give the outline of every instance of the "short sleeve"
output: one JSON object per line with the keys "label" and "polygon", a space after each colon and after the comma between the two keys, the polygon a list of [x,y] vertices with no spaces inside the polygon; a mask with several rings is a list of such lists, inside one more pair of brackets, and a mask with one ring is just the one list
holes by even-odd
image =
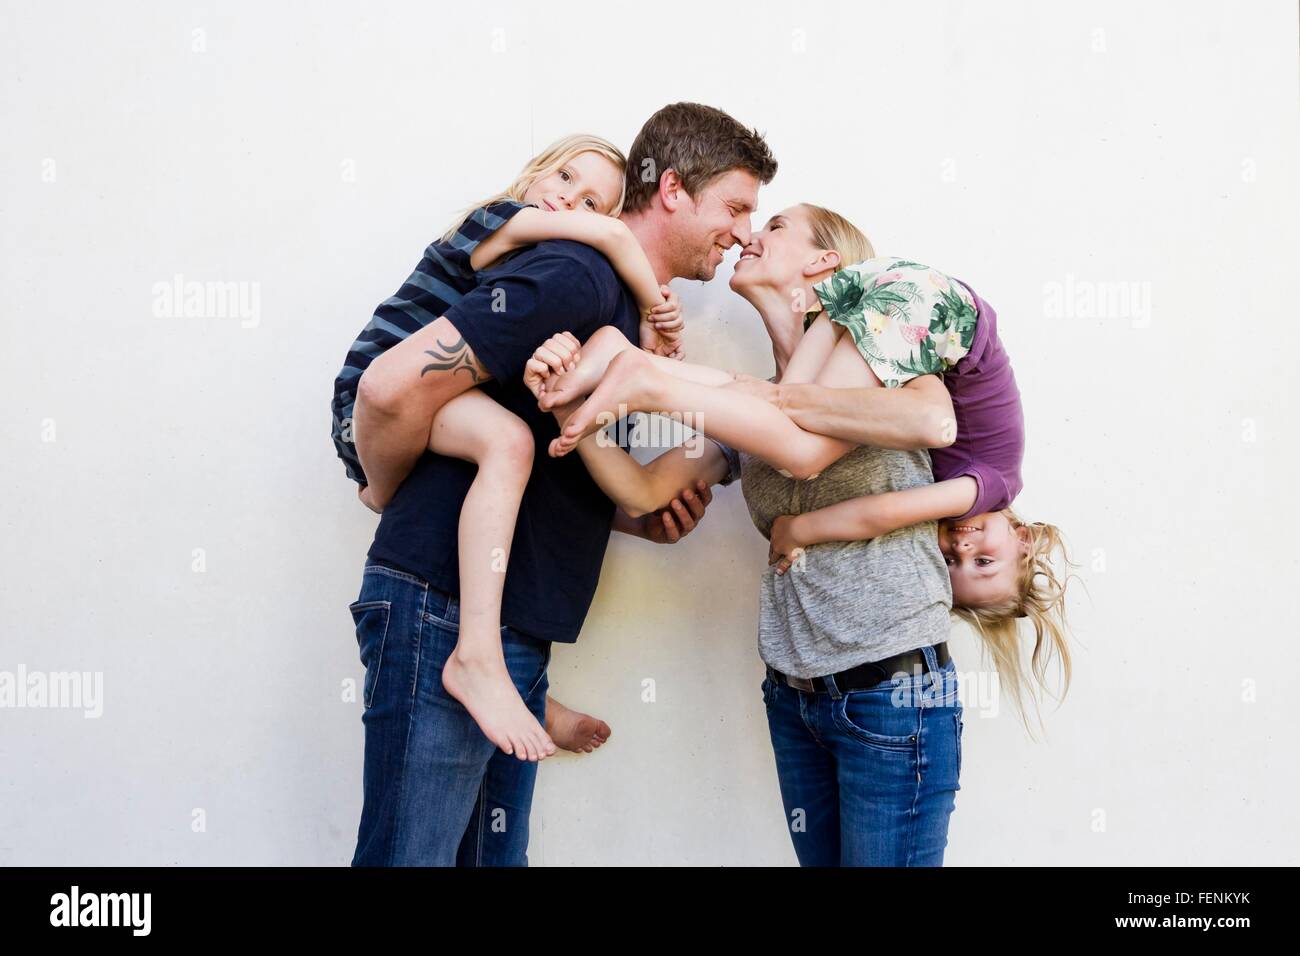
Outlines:
{"label": "short sleeve", "polygon": [[530,205],[512,200],[504,200],[477,208],[470,213],[451,238],[441,245],[442,258],[466,276],[474,275],[470,260],[476,247],[501,228],[517,213]]}
{"label": "short sleeve", "polygon": [[575,256],[553,254],[531,256],[526,263],[507,269],[484,272],[480,284],[444,313],[473,351],[478,360],[497,381],[507,382],[522,378],[526,362],[547,336],[570,330],[582,340],[613,316],[617,286],[614,281],[598,282],[588,264]]}
{"label": "short sleeve", "polygon": [[983,462],[973,461],[961,469],[958,474],[948,476],[954,478],[968,475],[974,478],[977,484],[977,493],[975,501],[970,510],[955,519],[960,520],[981,514],[1000,511],[1010,506],[1012,498],[1006,481],[1000,470]]}
{"label": "short sleeve", "polygon": [[970,351],[977,325],[977,310],[971,293],[956,281],[931,268],[908,260],[878,258],[844,268],[814,287],[830,319],[848,329],[860,354],[886,387],[899,387],[917,376],[947,372]]}
{"label": "short sleeve", "polygon": [[728,485],[741,478],[741,467],[739,453],[732,447],[715,439],[712,439],[723,455],[727,465],[727,472],[718,484],[723,486]]}

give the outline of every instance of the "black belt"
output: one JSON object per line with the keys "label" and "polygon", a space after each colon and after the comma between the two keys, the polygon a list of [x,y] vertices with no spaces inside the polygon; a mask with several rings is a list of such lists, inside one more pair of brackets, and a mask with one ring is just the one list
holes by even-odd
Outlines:
{"label": "black belt", "polygon": [[[884,659],[859,665],[832,675],[835,686],[840,693],[869,689],[893,677],[900,671],[909,674],[930,672],[922,649],[915,649]],[[828,692],[823,676],[808,679],[789,676],[768,666],[767,671],[769,678],[797,690],[824,693]],[[945,642],[933,645],[937,663],[943,668],[951,659]]]}

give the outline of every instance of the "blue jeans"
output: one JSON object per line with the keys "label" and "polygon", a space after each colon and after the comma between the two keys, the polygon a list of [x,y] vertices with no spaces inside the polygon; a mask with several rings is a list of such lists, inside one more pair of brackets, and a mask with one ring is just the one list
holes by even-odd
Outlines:
{"label": "blue jeans", "polygon": [[933,647],[924,647],[923,651],[933,673],[896,677],[867,690],[841,693],[828,677],[828,692],[808,692],[792,688],[767,677],[762,686],[786,819],[801,866],[941,866],[960,773],[962,716],[954,661],[938,668]]}
{"label": "blue jeans", "polygon": [[[445,691],[440,676],[458,636],[459,600],[406,572],[368,562],[358,600],[351,605],[365,675],[363,689],[365,743],[362,812],[353,866],[526,866],[530,812],[538,764],[505,754],[488,740],[465,708]],[[544,720],[550,644],[504,626],[501,633],[506,663],[517,690],[539,722]]]}

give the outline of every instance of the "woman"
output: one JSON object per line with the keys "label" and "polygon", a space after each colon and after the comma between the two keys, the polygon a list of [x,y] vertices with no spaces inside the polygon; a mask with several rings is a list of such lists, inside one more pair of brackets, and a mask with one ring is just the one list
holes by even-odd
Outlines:
{"label": "woman", "polygon": [[[768,670],[762,686],[789,832],[802,865],[941,865],[959,777],[962,722],[955,667],[945,651],[952,591],[932,520],[870,540],[827,543],[807,550],[797,572],[778,576],[770,566],[761,583],[759,648]],[[727,484],[739,476],[753,522],[767,536],[776,517],[818,509],[855,497],[915,488],[932,481],[928,453],[859,445],[826,466],[815,483],[788,477],[763,461],[703,439],[673,450],[643,466],[596,434],[577,442],[577,450],[602,488],[630,514],[646,513],[698,481]],[[804,314],[790,309],[790,301],[818,302],[814,286],[848,264],[871,258],[870,244],[852,224],[828,210],[804,205],[785,210],[753,237],[730,285],[759,310],[772,342],[778,380],[804,331]],[[543,347],[529,383],[539,395],[545,388],[545,368],[572,367],[576,342],[555,336]],[[576,400],[551,408],[563,423],[578,406]],[[844,379],[822,384],[863,385],[849,371]]]}

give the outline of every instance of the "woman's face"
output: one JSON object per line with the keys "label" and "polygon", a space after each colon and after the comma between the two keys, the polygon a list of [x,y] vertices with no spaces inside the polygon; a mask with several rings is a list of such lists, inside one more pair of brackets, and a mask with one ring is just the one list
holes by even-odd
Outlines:
{"label": "woman's face", "polygon": [[742,295],[761,289],[772,289],[788,295],[803,287],[806,279],[804,268],[814,262],[821,251],[814,247],[810,220],[803,206],[793,206],[774,215],[761,230],[752,234],[750,241],[743,249],[729,284],[732,290]]}
{"label": "woman's face", "polygon": [[1016,529],[1004,514],[995,511],[964,519],[943,519],[938,528],[939,547],[950,572],[954,604],[966,607],[978,607],[1001,603],[1013,598],[1017,591],[1020,557],[1028,552],[1028,534],[1026,529]]}

